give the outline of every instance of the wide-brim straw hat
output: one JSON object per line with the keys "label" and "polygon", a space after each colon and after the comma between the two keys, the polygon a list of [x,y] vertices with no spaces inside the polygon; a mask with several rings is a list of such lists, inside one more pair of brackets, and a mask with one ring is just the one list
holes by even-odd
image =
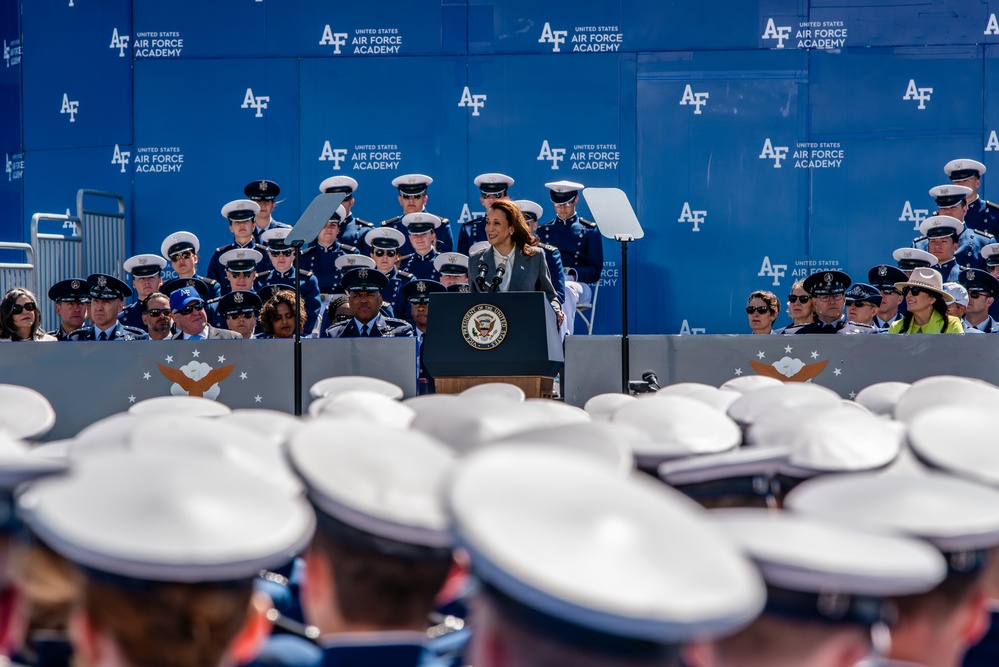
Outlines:
{"label": "wide-brim straw hat", "polygon": [[953,301],[954,299],[951,295],[944,291],[942,277],[940,273],[934,269],[926,267],[921,267],[913,270],[908,281],[895,283],[895,288],[901,290],[906,287],[917,287],[937,293],[948,303]]}

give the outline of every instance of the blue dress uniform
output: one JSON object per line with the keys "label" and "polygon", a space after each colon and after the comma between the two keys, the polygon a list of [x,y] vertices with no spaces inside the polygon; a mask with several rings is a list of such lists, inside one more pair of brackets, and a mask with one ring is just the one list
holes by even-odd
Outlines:
{"label": "blue dress uniform", "polygon": [[402,270],[412,275],[414,279],[419,280],[439,281],[441,276],[435,267],[435,260],[441,254],[434,250],[425,255],[421,255],[415,252],[406,259],[402,264]]}
{"label": "blue dress uniform", "polygon": [[995,237],[999,231],[999,205],[985,200],[979,197],[969,204],[965,217],[965,222],[967,226],[988,236]]}
{"label": "blue dress uniform", "polygon": [[415,278],[410,273],[394,269],[386,276],[388,279],[388,284],[382,291],[382,297],[384,302],[392,307],[394,315],[402,315],[405,311],[406,301],[402,293],[402,288]]}
{"label": "blue dress uniform", "polygon": [[[833,295],[844,294],[852,282],[849,276],[843,272],[837,271],[826,271],[813,274],[806,278],[803,284],[803,289],[809,293],[814,299],[816,295]],[[850,325],[844,312],[837,320],[829,323],[819,320],[803,326],[787,331],[788,334],[838,334]]]}
{"label": "blue dress uniform", "polygon": [[[278,184],[272,181],[266,180],[252,181],[244,187],[244,195],[254,202],[267,201],[271,202],[275,200],[280,193],[280,188]],[[261,234],[271,229],[291,227],[288,224],[277,221],[272,218],[266,227],[262,228],[255,224],[252,232],[254,240],[259,241]]]}
{"label": "blue dress uniform", "polygon": [[573,215],[567,221],[557,218],[538,228],[538,237],[542,243],[556,246],[560,250],[562,263],[565,269],[575,271],[578,282],[590,284],[595,283],[599,280],[603,264],[602,239],[595,223],[584,219],[577,215]]}
{"label": "blue dress uniform", "polygon": [[211,257],[207,272],[208,278],[219,283],[219,296],[229,293],[232,289],[219,258],[225,253],[231,250],[241,248],[253,249],[262,253],[262,258],[256,265],[256,270],[259,274],[271,269],[272,265],[264,247],[254,241],[250,241],[247,245],[233,243],[217,248]]}
{"label": "blue dress uniform", "polygon": [[[102,340],[116,341],[149,340],[148,332],[123,325],[120,321],[116,321],[114,325],[106,332],[100,332],[95,325],[80,328],[68,335],[66,339],[70,341],[98,341]],[[101,274],[93,274],[87,277],[90,298],[105,300],[124,299],[132,295],[132,289],[122,281],[112,276]]]}
{"label": "blue dress uniform", "polygon": [[468,255],[470,247],[481,241],[486,241],[485,228],[485,216],[480,216],[463,223],[460,227],[456,251],[462,254]]}
{"label": "blue dress uniform", "polygon": [[[999,205],[986,201],[976,194],[975,199],[967,205],[964,221],[968,227],[994,237],[999,233]],[[986,171],[985,165],[980,162],[966,158],[950,160],[944,167],[944,172],[950,179],[954,185],[969,187],[975,193],[980,185],[980,180]]]}
{"label": "blue dress uniform", "polygon": [[366,245],[364,241],[364,235],[371,229],[375,228],[375,223],[356,218],[353,214],[349,214],[341,223],[338,237],[338,241],[342,244],[355,247],[361,254],[367,254],[371,250]]}
{"label": "blue dress uniform", "polygon": [[[106,340],[115,341],[149,340],[148,332],[124,325],[119,322],[107,333]],[[96,327],[93,325],[76,330],[67,336],[67,340],[72,341],[96,341],[100,340],[98,331]]]}
{"label": "blue dress uniform", "polygon": [[[439,254],[434,247],[424,255],[414,249],[413,253],[401,263],[401,269],[413,275],[416,279],[432,281],[439,281],[441,275],[435,266],[435,261]],[[408,214],[401,219],[408,235],[406,240],[411,242],[411,237],[426,235],[441,229],[443,225],[440,218],[431,214],[422,212]],[[426,244],[430,243],[428,236],[422,239]]]}
{"label": "blue dress uniform", "polygon": [[[302,271],[300,278],[302,300],[306,314],[305,326],[303,331],[307,334],[312,332],[318,322],[321,304],[319,284],[315,276],[310,272]],[[262,288],[283,285],[294,291],[295,270],[292,266],[287,272],[281,273],[274,269],[260,273],[254,283],[254,290],[259,292]]]}
{"label": "blue dress uniform", "polygon": [[[956,281],[968,291],[969,297],[976,293],[982,293],[995,299],[999,294],[999,281],[987,271],[967,268],[960,271]],[[984,333],[999,333],[999,322],[989,314],[983,321],[976,325],[969,324],[966,319],[962,320],[962,325],[966,333],[973,333],[977,331]]]}
{"label": "blue dress uniform", "polygon": [[[442,222],[441,226],[437,230],[436,248],[438,252],[450,252],[454,246],[453,238],[451,233],[448,219],[443,217],[438,216]],[[405,255],[412,254],[414,250],[411,243],[406,235],[406,227],[402,222],[403,216],[397,216],[384,221],[379,225],[382,227],[390,227],[399,231],[406,237],[404,242],[400,249],[401,254]]]}
{"label": "blue dress uniform", "polygon": [[[367,324],[368,332],[367,337],[414,337],[414,331],[413,326],[404,320],[388,317],[381,314]],[[335,338],[353,338],[362,337],[361,333],[363,325],[354,318],[332,325],[325,333],[324,337]]]}
{"label": "blue dress uniform", "polygon": [[[403,294],[410,306],[410,315],[406,318],[413,322],[411,307],[417,305],[429,305],[430,295],[434,293],[442,293],[447,291],[443,284],[437,281],[416,279],[407,284],[403,289]],[[416,327],[414,321],[414,333],[418,340],[417,354],[418,376],[418,394],[435,393],[435,385],[433,377],[428,373],[423,363],[422,353],[423,349],[424,334]]]}
{"label": "blue dress uniform", "polygon": [[324,247],[316,241],[312,241],[302,253],[300,260],[300,265],[303,270],[312,273],[316,276],[321,294],[331,294],[338,291],[342,277],[341,271],[336,266],[337,259],[346,254],[359,255],[357,247],[336,242],[330,246]]}
{"label": "blue dress uniform", "polygon": [[[958,237],[958,248],[954,255],[959,265],[981,268],[985,265],[981,253],[982,248],[991,243],[995,242],[995,237],[963,225]],[[934,197],[938,208],[943,209],[951,208],[961,203],[966,195],[971,193],[970,188],[959,186],[950,185],[948,186],[936,186],[930,190],[930,195]],[[929,223],[935,219],[953,217],[945,215],[936,215],[928,218],[921,223],[920,230],[923,235],[913,240],[913,247],[923,250],[928,250],[928,238],[927,231],[934,228]]]}
{"label": "blue dress uniform", "polygon": [[[128,258],[123,265],[124,270],[132,275],[135,279],[149,277],[160,274],[167,264],[167,260],[157,255],[143,254]],[[147,328],[142,319],[142,308],[141,299],[126,306],[118,316],[118,320],[127,326],[147,332]]]}

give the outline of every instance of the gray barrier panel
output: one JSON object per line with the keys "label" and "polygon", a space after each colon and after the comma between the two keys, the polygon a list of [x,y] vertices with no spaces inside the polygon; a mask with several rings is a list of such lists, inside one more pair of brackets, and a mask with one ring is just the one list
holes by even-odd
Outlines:
{"label": "gray barrier panel", "polygon": [[25,256],[25,262],[0,262],[0,297],[12,288],[17,287],[25,288],[37,294],[38,284],[32,247],[28,244],[13,242],[0,242],[0,250],[11,250],[23,252]]}
{"label": "gray barrier panel", "polygon": [[[630,336],[630,378],[638,380],[645,369],[655,370],[661,385],[679,382],[699,382],[716,386],[739,375],[769,375],[785,380],[810,381],[833,389],[845,398],[850,398],[869,384],[885,381],[911,382],[927,376],[943,374],[962,375],[999,383],[999,336],[984,335],[824,335],[782,336],[770,335]],[[620,391],[620,336],[573,336],[566,339],[566,371],[563,390],[567,403],[581,406],[591,397],[600,393]]]}
{"label": "gray barrier panel", "polygon": [[[75,216],[46,213],[35,213],[31,220],[31,243],[36,261],[36,291],[43,313],[43,325],[46,330],[53,330],[57,327],[58,319],[55,313],[54,303],[47,296],[48,289],[61,280],[75,278],[87,278],[83,265],[83,249],[80,220]],[[63,234],[39,231],[42,222],[61,222],[63,229],[72,230],[71,234]]]}
{"label": "gray barrier panel", "polygon": [[[81,222],[83,230],[83,244],[84,266],[87,274],[102,273],[120,278],[130,283],[123,266],[126,257],[126,223],[124,211],[124,200],[121,195],[93,190],[82,189],[77,192],[77,216]],[[117,212],[105,210],[99,207],[112,205],[117,208]]]}
{"label": "gray barrier panel", "polygon": [[[72,437],[82,428],[106,416],[127,410],[133,403],[156,396],[193,395],[198,392],[233,408],[256,408],[293,412],[293,342],[280,340],[213,340],[205,341],[142,341],[107,344],[94,342],[0,343],[0,382],[32,387],[47,397],[57,413],[56,425],[45,438],[51,440]],[[305,396],[312,382],[335,375],[369,375],[401,385],[407,397],[415,394],[416,380],[415,339],[368,339],[364,341],[348,340],[303,341]]]}

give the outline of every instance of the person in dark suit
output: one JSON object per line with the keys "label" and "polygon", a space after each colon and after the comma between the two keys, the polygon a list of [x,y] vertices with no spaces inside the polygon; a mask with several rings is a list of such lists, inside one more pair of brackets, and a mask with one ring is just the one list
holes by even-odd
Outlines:
{"label": "person in dark suit", "polygon": [[382,304],[381,291],[388,285],[388,278],[378,270],[363,267],[347,271],[342,280],[342,287],[348,295],[353,317],[345,321],[339,322],[328,328],[323,337],[338,338],[365,337],[410,337],[415,336],[413,326],[403,320],[386,317],[379,312]]}
{"label": "person in dark suit", "polygon": [[241,335],[236,332],[217,328],[209,325],[205,308],[205,301],[195,287],[187,286],[174,291],[170,295],[170,306],[178,333],[171,337],[175,340],[237,339],[242,339]]}
{"label": "person in dark suit", "polygon": [[519,207],[510,200],[500,199],[493,202],[487,213],[485,229],[487,240],[491,247],[474,253],[469,258],[470,273],[474,273],[477,277],[469,283],[472,292],[512,291],[543,291],[555,311],[558,325],[562,326],[564,315],[544,257],[544,251],[539,248],[537,237],[533,236]]}

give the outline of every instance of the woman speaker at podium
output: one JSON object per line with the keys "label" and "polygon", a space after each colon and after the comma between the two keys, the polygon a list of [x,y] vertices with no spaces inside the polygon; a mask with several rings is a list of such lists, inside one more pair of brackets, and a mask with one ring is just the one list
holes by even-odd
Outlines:
{"label": "woman speaker at podium", "polygon": [[511,200],[499,199],[492,203],[486,214],[485,232],[489,247],[471,253],[469,260],[469,274],[475,277],[470,283],[471,292],[543,291],[555,311],[559,328],[565,319],[547,268],[542,249],[537,247],[538,239],[531,233],[520,209]]}

